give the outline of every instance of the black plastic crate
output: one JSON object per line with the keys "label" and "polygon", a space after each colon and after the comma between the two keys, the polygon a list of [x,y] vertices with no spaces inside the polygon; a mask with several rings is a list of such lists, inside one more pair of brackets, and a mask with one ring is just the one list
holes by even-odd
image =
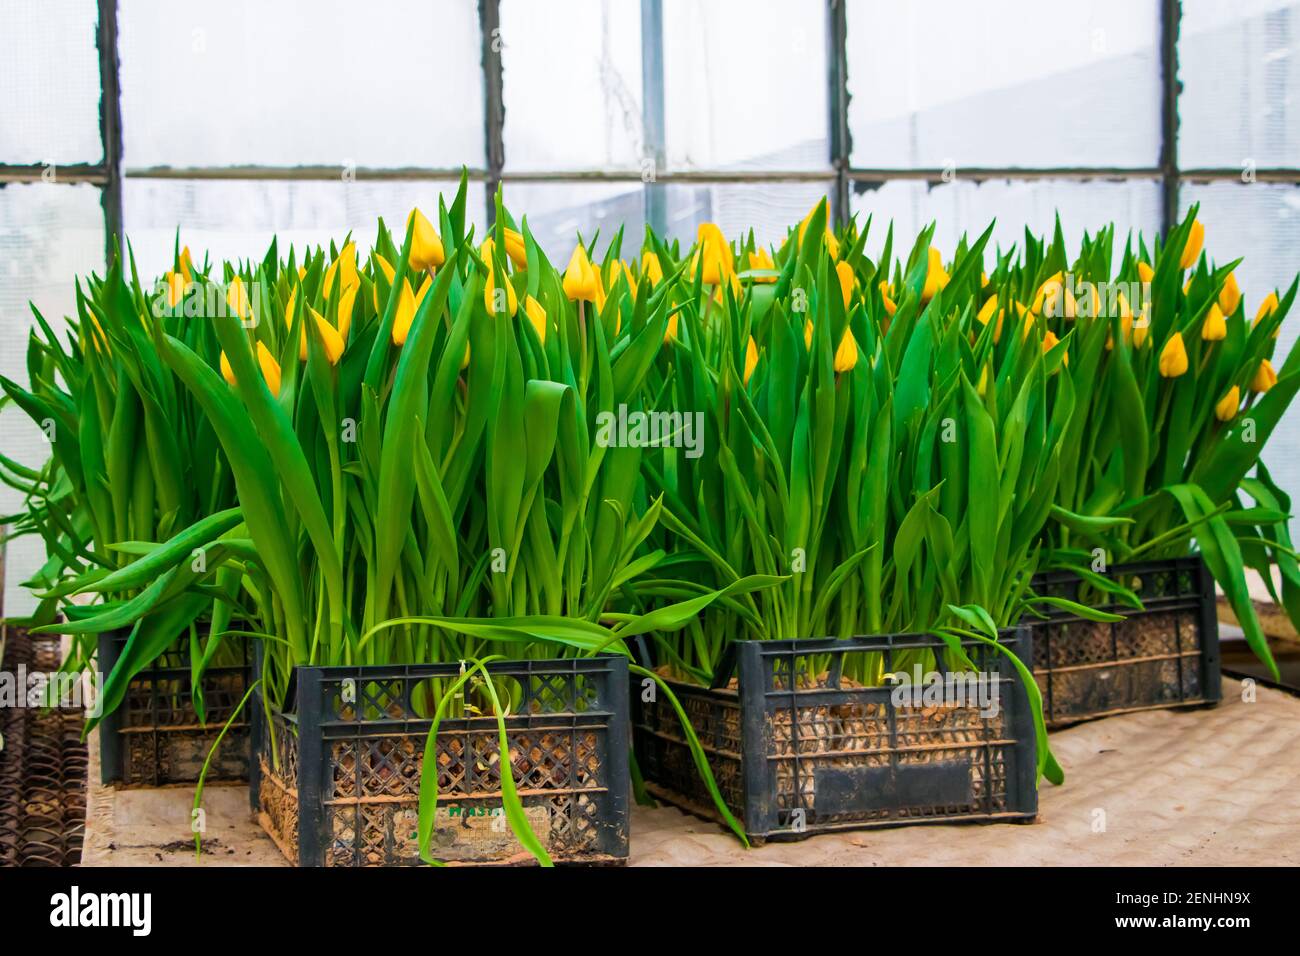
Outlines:
{"label": "black plastic crate", "polygon": [[[985,714],[975,705],[915,706],[911,700],[894,701],[894,685],[866,686],[846,678],[872,654],[884,673],[913,672],[918,662],[929,672],[942,673],[945,644],[933,635],[909,634],[849,638],[734,642],[734,671],[724,664],[712,689],[669,681],[702,744],[723,799],[753,841],[800,839],[821,832],[921,823],[1031,821],[1037,813],[1035,733],[1026,688],[1006,655],[982,643],[962,641],[987,694],[997,688],[998,712]],[[650,794],[710,820],[720,819],[693,761],[675,711],[664,697],[645,702],[641,689],[634,693],[634,747],[638,765]],[[1001,632],[1000,642],[1023,659],[1029,655],[1030,632],[1022,628]]]}
{"label": "black plastic crate", "polygon": [[1032,586],[1038,595],[1059,597],[1126,617],[1122,622],[1106,623],[1090,621],[1068,612],[1047,608],[1048,619],[1024,618],[1033,631],[1033,669],[1043,697],[1044,713],[1049,728],[1131,711],[1216,704],[1221,698],[1221,684],[1218,628],[1214,579],[1199,556],[1124,564],[1113,567],[1106,575],[1137,593],[1145,608],[1140,611],[1119,602],[1069,570],[1042,572],[1034,578]]}
{"label": "black plastic crate", "polygon": [[[239,648],[240,664],[208,667],[202,676],[202,693],[206,719],[201,722],[193,704],[191,664],[187,640],[181,639],[130,681],[121,704],[98,723],[102,782],[149,786],[195,783],[212,748],[249,687],[251,667],[249,642],[240,637],[228,638],[232,646]],[[246,709],[232,723],[213,756],[206,775],[207,782],[248,780],[252,736]],[[98,669],[106,678],[118,660],[130,633],[122,628],[98,635]]]}
{"label": "black plastic crate", "polygon": [[[303,866],[418,865],[418,798],[431,713],[415,704],[421,685],[458,676],[459,663],[400,666],[298,667],[293,678],[296,711],[260,717],[258,757],[252,779],[252,795],[261,825],[291,862]],[[629,811],[627,658],[602,654],[593,658],[494,663],[488,670],[498,690],[509,690],[517,703],[505,719],[514,780],[530,826],[555,862],[624,863],[628,852]],[[432,854],[441,861],[466,864],[526,864],[534,861],[503,820],[498,722],[486,715],[441,720],[437,735],[439,786]]]}

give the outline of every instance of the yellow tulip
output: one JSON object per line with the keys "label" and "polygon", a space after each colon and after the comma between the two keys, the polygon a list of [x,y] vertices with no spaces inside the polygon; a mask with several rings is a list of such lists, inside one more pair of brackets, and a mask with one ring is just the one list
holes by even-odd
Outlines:
{"label": "yellow tulip", "polygon": [[1242,298],[1241,292],[1234,273],[1230,272],[1225,280],[1218,299],[1219,304],[1226,317],[1234,314]]}
{"label": "yellow tulip", "polygon": [[359,289],[359,282],[345,288],[340,296],[338,308],[338,330],[341,337],[346,341],[350,327],[355,300]]}
{"label": "yellow tulip", "polygon": [[922,302],[929,302],[935,294],[946,286],[950,278],[943,265],[941,255],[935,247],[929,247],[928,254],[927,272],[922,294]]}
{"label": "yellow tulip", "polygon": [[533,296],[529,295],[525,300],[525,312],[535,331],[540,341],[544,344],[546,340],[547,328],[547,317],[544,308]]}
{"label": "yellow tulip", "polygon": [[341,272],[339,283],[340,288],[345,289],[358,281],[358,277],[355,258],[355,244],[350,242],[343,249],[326,270],[323,281],[323,294],[327,300],[332,294],[334,289],[336,272]]}
{"label": "yellow tulip", "polygon": [[1140,260],[1137,264],[1137,269],[1140,281],[1144,283],[1149,283],[1153,281],[1154,277],[1154,270],[1150,265]]}
{"label": "yellow tulip", "polygon": [[1224,315],[1217,303],[1211,305],[1202,325],[1201,338],[1205,341],[1220,341],[1226,338],[1227,330]]}
{"label": "yellow tulip", "polygon": [[659,259],[655,253],[647,251],[643,253],[641,261],[641,275],[648,277],[652,287],[662,281],[663,277],[663,271]]}
{"label": "yellow tulip", "polygon": [[522,270],[527,269],[527,257],[526,244],[522,234],[509,228],[504,228],[504,242],[507,254],[516,268]]}
{"label": "yellow tulip", "polygon": [[1205,230],[1203,223],[1196,219],[1192,224],[1180,262],[1180,267],[1185,270],[1195,264],[1200,254],[1204,242]]}
{"label": "yellow tulip", "polygon": [[1132,327],[1132,341],[1135,348],[1141,348],[1148,336],[1150,325],[1144,312],[1140,319],[1135,321]]}
{"label": "yellow tulip", "polygon": [[467,340],[465,347],[465,350],[461,362],[459,366],[459,370],[464,371],[468,366],[471,358],[470,345]]}
{"label": "yellow tulip", "polygon": [[981,288],[987,287],[989,283],[989,278],[986,272],[981,272]]}
{"label": "yellow tulip", "polygon": [[814,328],[811,319],[805,321],[804,333],[805,349],[810,350],[814,332]]}
{"label": "yellow tulip", "polygon": [[743,383],[747,385],[755,369],[759,359],[758,349],[752,334],[748,339],[746,350],[745,364],[743,376]]}
{"label": "yellow tulip", "polygon": [[509,278],[505,277],[503,292],[505,296],[499,296],[497,292],[495,270],[490,268],[486,280],[484,288],[484,300],[486,309],[490,315],[512,317],[516,314],[518,307],[517,295]]}
{"label": "yellow tulip", "polygon": [[977,321],[983,326],[986,326],[993,317],[998,307],[998,300],[996,295],[989,298],[980,308],[976,316]]}
{"label": "yellow tulip", "polygon": [[698,249],[692,261],[692,275],[697,274],[702,267],[702,280],[704,284],[717,286],[722,283],[726,277],[734,272],[731,249],[719,227],[713,223],[700,223],[697,232]]}
{"label": "yellow tulip", "polygon": [[[1122,333],[1126,342],[1132,340],[1133,316],[1130,305],[1123,293],[1119,292],[1117,296],[1117,302]],[[1112,350],[1114,345],[1113,332],[1108,332],[1106,350]]]}
{"label": "yellow tulip", "polygon": [[[764,249],[757,249],[749,253],[748,257],[749,269],[754,270],[775,270],[776,266],[770,253]],[[774,283],[778,280],[776,276],[756,276],[751,280],[756,283]]]}
{"label": "yellow tulip", "polygon": [[1038,288],[1030,308],[1034,313],[1042,313],[1053,315],[1057,314],[1050,312],[1045,313],[1044,307],[1049,297],[1058,298],[1063,285],[1063,274],[1058,271],[1043,282]]}
{"label": "yellow tulip", "polygon": [[168,271],[166,275],[166,300],[169,307],[174,308],[183,301],[187,283],[183,275]]}
{"label": "yellow tulip", "polygon": [[563,278],[563,288],[566,295],[572,301],[595,301],[601,292],[599,280],[583,246],[579,243],[574,250]]}
{"label": "yellow tulip", "polygon": [[392,332],[392,340],[394,344],[400,346],[405,342],[416,312],[414,296],[408,279],[404,278],[400,292]]}
{"label": "yellow tulip", "polygon": [[[379,270],[383,273],[391,289],[393,283],[395,278],[395,269],[382,255],[375,253],[374,257]],[[374,287],[372,297],[376,313],[380,311],[378,300],[378,283],[376,280]]]}
{"label": "yellow tulip", "polygon": [[852,266],[846,262],[837,262],[836,270],[844,301],[845,309],[849,307],[852,297],[855,281],[855,275]]}
{"label": "yellow tulip", "polygon": [[855,366],[858,359],[858,347],[855,339],[850,329],[846,328],[833,359],[833,370],[837,373],[851,371]]}
{"label": "yellow tulip", "polygon": [[445,260],[444,249],[440,238],[429,220],[416,208],[412,210],[407,221],[408,227],[414,219],[414,227],[410,255],[410,264],[412,268],[420,270],[435,268],[442,265]]}
{"label": "yellow tulip", "polygon": [[1227,422],[1236,416],[1240,403],[1240,390],[1238,386],[1234,385],[1215,406],[1216,419]]}
{"label": "yellow tulip", "polygon": [[291,291],[287,304],[284,318],[286,328],[291,328],[293,324],[295,311],[297,287],[295,286]]}
{"label": "yellow tulip", "polygon": [[265,345],[260,340],[257,344],[257,355],[263,378],[272,394],[278,396],[281,385],[281,371],[279,365]]}
{"label": "yellow tulip", "polygon": [[[1252,328],[1273,315],[1279,307],[1280,303],[1275,292],[1270,292],[1268,296],[1263,300],[1255,318]],[[1280,332],[1280,326],[1272,331],[1272,337],[1277,338]]]}
{"label": "yellow tulip", "polygon": [[[1043,339],[1042,348],[1043,354],[1047,354],[1051,349],[1058,345],[1060,340],[1053,331],[1047,330]],[[1068,367],[1068,352],[1063,355],[1063,365]]]}
{"label": "yellow tulip", "polygon": [[299,266],[297,273],[298,277],[300,281],[304,279],[306,275],[307,271],[305,266]]}
{"label": "yellow tulip", "polygon": [[986,397],[987,386],[989,375],[989,364],[985,363],[982,367],[980,376],[977,387],[977,392],[980,397]]}
{"label": "yellow tulip", "polygon": [[179,265],[181,273],[188,284],[193,282],[192,258],[188,245],[181,250]]}
{"label": "yellow tulip", "polygon": [[1158,368],[1160,376],[1168,378],[1176,378],[1186,373],[1189,366],[1188,359],[1183,340],[1180,332],[1175,332],[1166,343],[1162,350],[1158,360]]}
{"label": "yellow tulip", "polygon": [[233,313],[241,320],[247,320],[251,314],[251,309],[248,292],[240,276],[234,276],[227,288],[226,295],[226,302]]}
{"label": "yellow tulip", "polygon": [[1277,383],[1278,377],[1269,359],[1263,359],[1260,364],[1249,386],[1252,391],[1259,393],[1267,392]]}
{"label": "yellow tulip", "polygon": [[679,317],[677,313],[673,313],[669,318],[663,341],[664,345],[669,345],[670,341],[676,338],[678,329],[678,319]]}
{"label": "yellow tulip", "polygon": [[221,375],[227,383],[233,388],[237,383],[233,371],[226,354],[223,349],[220,355],[219,363]]}
{"label": "yellow tulip", "polygon": [[882,304],[887,315],[891,317],[896,313],[897,306],[890,296],[890,288],[888,282],[882,280],[879,284],[879,288],[882,298]]}
{"label": "yellow tulip", "polygon": [[344,341],[339,332],[322,316],[313,308],[309,307],[309,312],[319,331],[327,358],[331,365],[336,365],[344,351]]}
{"label": "yellow tulip", "polygon": [[[837,260],[839,254],[838,243],[828,224],[825,230],[824,244],[832,260]],[[797,242],[802,243],[807,228],[813,216],[821,204],[827,200],[823,199],[818,201],[800,223],[797,233]]]}

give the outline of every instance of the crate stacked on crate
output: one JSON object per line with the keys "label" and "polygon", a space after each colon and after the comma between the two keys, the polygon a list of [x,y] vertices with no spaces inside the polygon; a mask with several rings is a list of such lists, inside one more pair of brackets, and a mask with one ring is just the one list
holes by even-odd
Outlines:
{"label": "crate stacked on crate", "polygon": [[[875,658],[866,668],[885,675],[944,665],[946,645],[936,636],[913,634],[817,640],[735,642],[733,678],[726,666],[712,688],[669,682],[701,742],[724,801],[754,841],[795,839],[821,832],[915,823],[1030,821],[1037,813],[1035,734],[1026,691],[1007,656],[988,645],[967,642],[964,647],[976,670],[930,671],[963,689],[937,703],[915,695],[925,684],[911,679],[909,693],[888,679],[878,686],[866,686],[848,675],[863,671],[864,658]],[[719,819],[695,766],[676,715],[667,701],[633,693],[635,755],[650,794],[707,818]],[[1002,632],[1001,644],[1017,655],[1029,654],[1029,632],[1021,629]]]}
{"label": "crate stacked on crate", "polygon": [[1141,611],[1121,602],[1067,569],[1038,574],[1032,586],[1041,595],[1065,599],[1125,617],[1119,622],[1094,622],[1066,612],[1052,611],[1045,620],[1027,619],[1034,635],[1033,671],[1043,697],[1044,714],[1049,728],[1129,711],[1213,704],[1221,699],[1218,630],[1214,581],[1201,557],[1188,557],[1118,565],[1107,576],[1136,594],[1144,605]]}
{"label": "crate stacked on crate", "polygon": [[[417,836],[420,788],[432,707],[426,690],[458,677],[459,664],[438,665],[296,668],[296,710],[264,718],[253,786],[260,823],[291,863],[304,866],[416,865],[421,861]],[[593,658],[497,663],[489,669],[494,684],[515,702],[505,719],[509,761],[528,824],[555,862],[622,863],[628,854],[628,810],[627,661],[619,656],[603,655]],[[474,711],[471,691],[463,715],[441,720],[435,739],[439,795],[430,850],[436,859],[459,864],[523,864],[533,860],[508,826],[503,810],[501,754],[497,719]]]}
{"label": "crate stacked on crate", "polygon": [[[123,701],[114,711],[105,715],[99,725],[102,783],[148,786],[195,783],[207,761],[206,780],[240,782],[248,779],[251,741],[248,709],[235,714],[250,682],[251,662],[247,641],[231,638],[231,645],[238,648],[239,662],[205,668],[199,683],[204,709],[201,719],[193,695],[193,674],[188,646],[182,641],[165,651],[129,682]],[[104,674],[111,672],[128,638],[128,631],[118,630],[99,635],[99,667]],[[218,745],[217,741],[228,721],[231,725]]]}

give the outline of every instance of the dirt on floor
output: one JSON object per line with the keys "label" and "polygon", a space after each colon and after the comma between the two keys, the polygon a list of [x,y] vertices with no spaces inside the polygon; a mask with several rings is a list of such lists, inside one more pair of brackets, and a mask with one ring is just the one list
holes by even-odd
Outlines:
{"label": "dirt on floor", "polygon": [[[1147,712],[1107,718],[1052,734],[1052,747],[1067,776],[1065,786],[1042,785],[1039,821],[1030,825],[919,826],[816,836],[799,843],[773,844],[747,851],[716,826],[667,807],[632,811],[631,865],[827,865],[831,866],[928,865],[1300,865],[1300,761],[1294,750],[1300,735],[1300,699],[1260,686],[1249,701],[1240,682],[1224,678],[1224,702],[1213,709]],[[195,864],[189,828],[192,788],[122,791],[91,785],[83,865]],[[248,819],[246,791],[239,786],[207,790],[208,834],[215,843],[199,865],[283,865],[283,859],[268,838]]]}

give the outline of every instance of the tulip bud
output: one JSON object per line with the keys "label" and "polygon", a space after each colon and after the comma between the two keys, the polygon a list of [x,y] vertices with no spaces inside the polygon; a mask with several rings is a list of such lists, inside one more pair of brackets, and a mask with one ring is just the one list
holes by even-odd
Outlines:
{"label": "tulip bud", "polygon": [[[1275,292],[1270,292],[1261,303],[1254,322],[1255,326],[1266,319],[1271,317],[1279,307],[1280,303]],[[1280,326],[1272,332],[1272,337],[1276,338],[1280,332]]]}
{"label": "tulip bud", "polygon": [[184,298],[187,282],[182,274],[168,271],[166,275],[166,301],[169,308],[174,308],[180,304]]}
{"label": "tulip bud", "polygon": [[679,317],[677,313],[673,313],[669,318],[666,329],[664,339],[664,345],[668,345],[671,341],[677,337],[678,327],[678,321]]}
{"label": "tulip bud", "polygon": [[1186,373],[1189,366],[1188,359],[1183,340],[1180,332],[1175,332],[1166,343],[1162,350],[1158,360],[1158,368],[1160,376],[1168,378],[1176,378]]}
{"label": "tulip bud", "polygon": [[460,371],[464,371],[468,366],[471,358],[470,345],[467,340],[465,347],[465,349],[459,368]]}
{"label": "tulip bud", "polygon": [[849,307],[855,282],[855,275],[852,267],[846,262],[837,262],[835,269],[842,292],[845,308]]}
{"label": "tulip bud", "polygon": [[517,312],[518,306],[517,296],[511,282],[506,277],[500,294],[498,294],[495,277],[495,269],[490,268],[486,280],[484,288],[484,300],[486,309],[490,315],[497,316],[513,317]]}
{"label": "tulip bud", "polygon": [[1218,301],[1224,315],[1229,316],[1234,314],[1242,298],[1241,292],[1234,274],[1230,271],[1219,294]]}
{"label": "tulip bud", "polygon": [[[1042,348],[1043,354],[1047,354],[1051,349],[1058,345],[1060,340],[1053,331],[1047,330],[1043,339]],[[1068,351],[1063,357],[1063,365],[1068,367]]]}
{"label": "tulip bud", "polygon": [[1203,322],[1201,332],[1201,338],[1205,341],[1220,341],[1226,338],[1227,332],[1224,314],[1217,303],[1211,305],[1210,309]]}
{"label": "tulip bud", "polygon": [[525,300],[525,312],[535,331],[541,343],[545,344],[547,332],[547,316],[543,306],[530,294]]}
{"label": "tulip bud", "polygon": [[980,377],[978,382],[977,391],[978,395],[982,398],[986,396],[987,387],[989,375],[989,366],[986,362],[982,367]]}
{"label": "tulip bud", "polygon": [[400,346],[405,342],[416,313],[415,299],[408,279],[404,277],[399,295],[398,303],[392,331],[392,340],[394,344]]}
{"label": "tulip bud", "polygon": [[656,285],[663,280],[663,271],[659,259],[655,253],[647,251],[643,253],[641,261],[641,275],[648,277],[652,287]]}
{"label": "tulip bud", "polygon": [[504,242],[507,254],[516,268],[522,270],[527,269],[527,257],[526,244],[522,234],[506,227],[504,233]]}
{"label": "tulip bud", "polygon": [[1235,384],[1219,401],[1215,407],[1216,418],[1221,421],[1229,421],[1236,415],[1240,404],[1240,389]]}
{"label": "tulip bud", "polygon": [[1197,220],[1192,223],[1180,261],[1180,267],[1185,270],[1195,264],[1200,254],[1204,241],[1205,229],[1203,223]]}
{"label": "tulip bud", "polygon": [[226,301],[232,312],[241,320],[247,320],[252,313],[247,290],[241,278],[237,275],[232,278],[226,292]]}
{"label": "tulip bud", "polygon": [[412,210],[407,221],[408,227],[413,219],[414,225],[410,254],[410,265],[413,269],[420,270],[432,269],[442,265],[445,260],[444,249],[440,238],[428,219],[417,208]]}
{"label": "tulip bud", "polygon": [[811,345],[814,332],[814,328],[811,319],[807,319],[805,323],[804,332],[805,350],[811,350]]}
{"label": "tulip bud", "polygon": [[1140,260],[1137,264],[1137,271],[1141,282],[1146,283],[1152,282],[1154,278],[1154,271],[1150,265]]}
{"label": "tulip bud", "polygon": [[345,288],[340,296],[338,310],[338,330],[341,337],[346,342],[351,323],[354,305],[359,288],[359,282]]}
{"label": "tulip bud", "polygon": [[256,347],[258,360],[263,377],[271,393],[278,396],[281,385],[281,371],[278,363],[264,344],[259,341]]}
{"label": "tulip bud", "polygon": [[890,288],[888,282],[882,280],[879,284],[879,290],[881,294],[883,307],[888,316],[892,317],[896,312],[897,306],[890,296]]}
{"label": "tulip bud", "polygon": [[922,302],[929,302],[938,291],[946,287],[950,277],[944,268],[941,255],[935,247],[929,247],[927,255],[927,272],[922,293]]}
{"label": "tulip bud", "polygon": [[743,375],[743,383],[747,385],[755,369],[759,359],[758,348],[751,334],[748,339],[746,350],[745,365]]}
{"label": "tulip bud", "polygon": [[[764,249],[756,249],[748,255],[749,266],[750,270],[775,270],[775,264],[769,252]],[[752,278],[754,283],[774,283],[778,280],[776,276],[760,276]]]}
{"label": "tulip bud", "polygon": [[996,295],[986,300],[979,310],[976,316],[977,321],[983,326],[987,325],[994,315],[998,307],[998,301]]}
{"label": "tulip bud", "polygon": [[698,274],[702,268],[702,282],[707,285],[718,285],[734,271],[730,247],[719,227],[712,223],[701,223],[697,231],[698,249],[692,261],[692,274]]}
{"label": "tulip bud", "polygon": [[1263,359],[1260,364],[1249,386],[1252,391],[1259,393],[1268,392],[1277,382],[1277,375],[1269,359]]}
{"label": "tulip bud", "polygon": [[315,322],[321,337],[327,359],[331,365],[336,365],[344,352],[344,341],[338,331],[322,316],[313,308],[309,307],[308,311]]}
{"label": "tulip bud", "polygon": [[855,366],[858,359],[858,347],[855,339],[850,329],[846,328],[833,359],[833,370],[837,373],[851,371]]}
{"label": "tulip bud", "polygon": [[237,383],[233,371],[226,354],[223,349],[220,355],[219,364],[221,374],[224,380],[233,388]]}
{"label": "tulip bud", "polygon": [[575,248],[563,278],[563,288],[566,295],[571,301],[595,301],[600,291],[599,280],[583,246],[579,243]]}

